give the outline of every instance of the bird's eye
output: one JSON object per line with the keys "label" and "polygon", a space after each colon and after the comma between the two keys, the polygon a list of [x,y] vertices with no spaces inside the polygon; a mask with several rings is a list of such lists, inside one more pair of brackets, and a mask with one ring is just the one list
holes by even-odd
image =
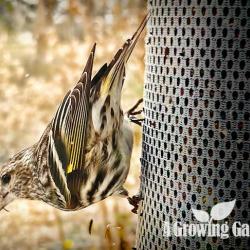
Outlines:
{"label": "bird's eye", "polygon": [[11,175],[10,174],[6,174],[2,176],[2,183],[4,184],[8,184],[9,183],[11,179]]}

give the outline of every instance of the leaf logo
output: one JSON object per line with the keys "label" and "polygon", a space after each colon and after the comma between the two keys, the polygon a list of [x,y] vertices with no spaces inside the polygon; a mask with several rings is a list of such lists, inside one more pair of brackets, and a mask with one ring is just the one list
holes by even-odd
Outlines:
{"label": "leaf logo", "polygon": [[232,200],[234,201],[227,202],[223,202],[219,203],[212,207],[210,215],[205,211],[201,210],[197,210],[192,208],[192,212],[193,212],[195,218],[200,222],[204,223],[208,222],[211,223],[213,219],[214,220],[222,220],[226,218],[232,211],[234,207],[236,200]]}
{"label": "leaf logo", "polygon": [[206,211],[200,210],[192,209],[192,211],[194,215],[194,216],[199,222],[203,222],[206,223],[204,222],[209,222],[209,218],[210,218],[208,213]]}
{"label": "leaf logo", "polygon": [[235,200],[228,202],[224,202],[216,204],[211,210],[210,216],[211,214],[211,219],[216,220],[222,220],[226,218],[232,211],[234,207],[236,200]]}

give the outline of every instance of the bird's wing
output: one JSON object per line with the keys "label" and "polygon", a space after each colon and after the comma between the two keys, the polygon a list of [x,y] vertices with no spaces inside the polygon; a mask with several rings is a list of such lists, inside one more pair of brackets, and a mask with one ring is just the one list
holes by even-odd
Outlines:
{"label": "bird's wing", "polygon": [[57,111],[51,125],[51,129],[49,135],[49,139],[48,160],[52,177],[55,183],[68,202],[70,198],[70,194],[75,193],[80,189],[82,175],[81,173],[84,169],[84,151],[88,124],[89,104],[89,100],[91,84],[91,76],[95,50],[95,45],[94,45],[82,75],[77,85],[73,89],[68,92]]}

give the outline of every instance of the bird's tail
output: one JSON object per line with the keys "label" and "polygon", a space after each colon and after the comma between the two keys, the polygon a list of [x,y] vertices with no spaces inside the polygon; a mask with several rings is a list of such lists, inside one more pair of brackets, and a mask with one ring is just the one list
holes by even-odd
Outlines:
{"label": "bird's tail", "polygon": [[102,68],[100,69],[92,80],[91,96],[93,104],[92,107],[92,115],[93,125],[96,131],[104,138],[111,135],[113,131],[113,129],[119,127],[121,123],[120,123],[123,113],[120,106],[122,88],[125,76],[125,65],[129,58],[147,22],[149,15],[147,15],[143,20],[139,27],[132,37],[125,42],[122,48],[118,50],[112,61],[108,65],[104,64]]}
{"label": "bird's tail", "polygon": [[119,49],[113,59],[108,65],[104,64],[102,68],[96,74],[92,81],[93,84],[97,84],[96,87],[97,92],[102,96],[104,96],[109,93],[114,91],[118,91],[118,95],[123,85],[125,74],[125,66],[144,28],[149,18],[149,14],[147,14],[142,21],[140,25],[132,37],[125,42],[121,49]]}

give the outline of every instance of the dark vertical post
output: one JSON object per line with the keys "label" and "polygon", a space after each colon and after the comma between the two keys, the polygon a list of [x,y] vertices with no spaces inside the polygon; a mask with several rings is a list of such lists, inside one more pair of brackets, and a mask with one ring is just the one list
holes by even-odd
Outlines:
{"label": "dark vertical post", "polygon": [[175,222],[201,224],[194,216],[192,209],[202,210],[206,212],[203,217],[203,221],[214,218],[210,223],[215,224],[216,220],[211,210],[217,203],[235,201],[235,204],[231,203],[220,209],[223,218],[226,210],[232,206],[232,212],[225,219],[217,220],[219,224],[228,223],[230,229],[235,221],[250,224],[250,145],[249,140],[250,124],[249,120],[250,102],[250,1],[236,0],[148,0],[148,6],[151,16],[149,21],[146,42],[146,68],[144,96],[145,122],[143,128],[142,170],[141,183],[141,190],[143,199],[139,213],[139,220],[137,234],[137,249],[249,249],[250,243],[249,237],[235,237],[231,235],[226,240],[219,237],[177,237],[171,231],[171,236],[163,236],[165,222],[169,222],[170,228]]}

